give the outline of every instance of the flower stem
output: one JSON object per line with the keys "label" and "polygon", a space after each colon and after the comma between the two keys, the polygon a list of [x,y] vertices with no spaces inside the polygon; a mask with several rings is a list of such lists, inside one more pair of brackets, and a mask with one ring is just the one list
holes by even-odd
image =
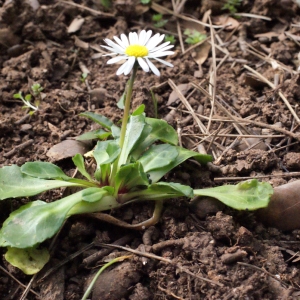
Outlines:
{"label": "flower stem", "polygon": [[135,79],[138,66],[136,63],[135,63],[131,77],[129,81],[128,86],[126,93],[126,97],[125,102],[124,112],[121,129],[120,138],[119,145],[120,143],[120,148],[122,148],[124,143],[126,131],[126,129],[128,121],[130,109],[131,99],[134,81]]}
{"label": "flower stem", "polygon": [[138,65],[139,64],[135,63],[131,77],[128,83],[126,94],[125,102],[124,111],[121,129],[119,144],[121,149],[121,152],[118,157],[113,164],[112,170],[110,176],[110,185],[114,187],[114,178],[118,170],[118,166],[119,160],[121,154],[125,139],[127,125],[128,123],[130,109],[131,99],[134,81],[137,73]]}

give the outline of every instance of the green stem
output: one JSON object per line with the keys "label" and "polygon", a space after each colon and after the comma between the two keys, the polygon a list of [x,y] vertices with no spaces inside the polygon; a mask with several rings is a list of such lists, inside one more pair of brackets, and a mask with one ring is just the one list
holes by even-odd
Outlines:
{"label": "green stem", "polygon": [[133,71],[130,79],[129,82],[127,90],[126,95],[125,103],[124,112],[121,129],[120,138],[119,145],[120,143],[120,148],[122,148],[124,143],[125,138],[126,130],[127,125],[129,116],[130,108],[132,93],[134,81],[135,79],[138,66],[136,63],[133,68]]}
{"label": "green stem", "polygon": [[124,256],[118,257],[105,264],[96,274],[93,279],[89,285],[87,290],[86,291],[81,300],[85,300],[88,299],[89,296],[92,291],[93,288],[98,278],[103,271],[108,267],[117,262],[118,262],[122,261],[131,257],[133,255],[127,255],[129,256]]}
{"label": "green stem", "polygon": [[131,77],[128,83],[128,87],[127,87],[124,111],[121,129],[119,144],[121,149],[121,153],[119,155],[118,159],[116,159],[113,165],[112,170],[110,177],[110,185],[114,187],[114,178],[117,172],[118,168],[118,166],[119,158],[122,152],[122,148],[124,143],[129,116],[131,100],[133,88],[134,81],[137,73],[138,65],[139,64],[135,63]]}

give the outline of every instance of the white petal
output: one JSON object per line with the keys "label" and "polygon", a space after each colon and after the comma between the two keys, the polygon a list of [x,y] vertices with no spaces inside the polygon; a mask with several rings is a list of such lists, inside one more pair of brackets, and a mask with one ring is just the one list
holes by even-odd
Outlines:
{"label": "white petal", "polygon": [[154,58],[159,57],[166,56],[174,54],[174,52],[172,51],[158,51],[160,52],[151,53],[151,56],[149,55],[150,58]]}
{"label": "white petal", "polygon": [[116,53],[111,53],[102,55],[103,56],[110,56],[119,55]]}
{"label": "white petal", "polygon": [[144,42],[146,38],[146,31],[144,30],[142,30],[139,35],[138,42],[140,45],[144,45]]}
{"label": "white petal", "polygon": [[136,32],[130,32],[129,35],[129,39],[130,45],[133,45],[138,43],[138,36]]}
{"label": "white petal", "polygon": [[126,67],[124,71],[124,75],[128,75],[131,71],[136,60],[136,58],[134,57],[129,57],[129,59],[128,59]]}
{"label": "white petal", "polygon": [[[153,53],[157,51],[164,51],[170,49],[174,47],[174,45],[168,45],[170,46],[164,45],[167,43],[165,43],[161,45],[157,47],[156,47],[150,51],[148,52]],[[168,42],[167,42],[168,44],[170,43]]]}
{"label": "white petal", "polygon": [[127,65],[128,61],[125,62],[125,63],[120,66],[116,73],[116,75],[122,75],[120,74],[124,73],[124,71]]}
{"label": "white petal", "polygon": [[151,37],[145,45],[150,51],[150,49],[149,48],[153,41],[154,41],[159,38],[160,34],[158,33],[155,34],[155,35]]}
{"label": "white petal", "polygon": [[145,72],[148,72],[149,71],[149,67],[145,61],[140,57],[137,58],[137,59],[140,66]]}
{"label": "white petal", "polygon": [[147,45],[146,44],[149,40],[152,34],[152,30],[148,30],[146,34],[146,37],[143,45]]}
{"label": "white petal", "polygon": [[124,51],[118,51],[118,50],[108,46],[100,45],[102,47],[112,52],[113,53],[124,54]]}
{"label": "white petal", "polygon": [[118,52],[122,53],[123,52],[124,54],[124,48],[123,50],[120,46],[109,39],[104,39],[105,42],[111,47],[116,51],[114,52]]}
{"label": "white petal", "polygon": [[149,51],[156,47],[164,38],[165,35],[156,34],[156,35],[151,38],[146,45],[146,47],[147,47]]}
{"label": "white petal", "polygon": [[118,56],[113,58],[112,58],[106,62],[108,63],[106,64],[112,64],[120,61],[126,59],[128,59],[128,57],[124,56]]}
{"label": "white petal", "polygon": [[145,58],[151,70],[155,75],[160,76],[160,72],[159,71],[151,61],[147,58]]}
{"label": "white petal", "polygon": [[124,49],[126,48],[126,47],[122,41],[116,36],[113,37],[118,44]]}
{"label": "white petal", "polygon": [[156,60],[165,65],[170,66],[168,67],[173,67],[173,64],[170,63],[164,60],[157,58],[153,58]]}
{"label": "white petal", "polygon": [[139,39],[137,33],[135,32],[133,32],[134,36],[134,43],[137,44],[138,44]]}
{"label": "white petal", "polygon": [[127,36],[125,34],[121,34],[121,39],[124,45],[127,47],[129,46],[129,42]]}

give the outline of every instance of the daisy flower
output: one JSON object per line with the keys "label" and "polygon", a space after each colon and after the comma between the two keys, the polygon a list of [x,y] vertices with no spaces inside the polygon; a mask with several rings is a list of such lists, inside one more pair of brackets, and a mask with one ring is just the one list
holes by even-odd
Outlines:
{"label": "daisy flower", "polygon": [[159,58],[161,57],[173,54],[173,51],[167,51],[174,46],[169,44],[171,42],[166,42],[160,45],[159,44],[163,41],[165,34],[162,35],[158,33],[151,37],[152,31],[147,31],[143,30],[138,34],[135,32],[130,32],[128,38],[125,34],[121,34],[120,38],[113,36],[115,42],[109,39],[104,39],[104,40],[108,46],[101,46],[112,52],[111,53],[103,56],[116,56],[108,60],[107,64],[111,64],[126,60],[119,68],[116,74],[119,75],[123,74],[128,75],[131,71],[136,61],[137,61],[140,67],[147,73],[150,69],[155,75],[159,76],[160,72],[154,64],[149,59],[153,59],[161,63],[170,67],[174,66],[170,63]]}

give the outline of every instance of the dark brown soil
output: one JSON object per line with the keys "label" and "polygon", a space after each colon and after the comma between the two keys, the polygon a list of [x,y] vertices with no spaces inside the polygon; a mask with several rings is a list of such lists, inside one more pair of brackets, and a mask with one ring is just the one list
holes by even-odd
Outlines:
{"label": "dark brown soil", "polygon": [[[0,66],[1,70],[0,95],[0,166],[15,164],[21,165],[27,161],[56,161],[55,157],[46,156],[50,148],[62,141],[71,139],[94,128],[95,124],[78,115],[82,112],[89,111],[100,113],[115,121],[120,119],[122,112],[116,105],[126,86],[127,77],[115,75],[118,66],[106,64],[107,57],[101,57],[98,50],[104,38],[145,29],[173,34],[176,39],[175,54],[167,59],[174,64],[173,68],[161,68],[161,77],[139,70],[133,96],[133,107],[146,103],[148,116],[155,116],[150,90],[153,90],[158,102],[158,114],[177,129],[184,147],[195,150],[199,144],[214,157],[214,166],[200,167],[192,162],[186,162],[166,178],[198,188],[215,186],[256,177],[271,183],[274,187],[296,179],[300,170],[299,141],[292,136],[299,131],[299,123],[280,96],[281,91],[298,116],[300,92],[298,70],[299,66],[300,7],[293,0],[244,0],[237,11],[270,18],[266,20],[251,15],[236,18],[237,26],[215,30],[216,62],[219,66],[216,73],[216,100],[236,118],[248,118],[251,122],[234,125],[223,120],[227,115],[215,105],[212,123],[208,125],[211,112],[211,100],[198,90],[185,88],[185,96],[203,124],[216,139],[207,139],[182,102],[174,95],[168,82],[169,78],[179,87],[184,84],[195,83],[208,91],[213,62],[213,52],[202,46],[183,54],[179,41],[176,21],[180,23],[182,35],[186,27],[196,28],[210,34],[210,28],[166,14],[164,18],[170,20],[163,28],[155,28],[151,17],[163,6],[173,11],[171,0],[154,1],[153,9],[149,9],[137,0],[113,1],[110,8],[103,8],[102,1],[82,0],[77,1],[39,0],[39,7],[35,7],[35,1],[1,1],[0,2]],[[293,231],[283,232],[275,228],[266,227],[252,213],[234,211],[210,200],[190,205],[185,198],[165,202],[163,214],[159,223],[143,232],[127,230],[83,216],[69,219],[56,240],[51,260],[33,282],[31,288],[40,298],[30,291],[26,299],[80,300],[85,289],[99,267],[112,258],[126,254],[123,250],[106,250],[98,244],[120,242],[118,244],[171,259],[172,264],[144,257],[136,256],[111,267],[99,277],[91,300],[200,299],[300,299],[300,280],[298,254],[300,242],[300,228]],[[24,289],[31,279],[7,263],[3,257],[0,264],[0,299],[20,299]],[[179,12],[181,16],[202,20],[204,13],[211,9],[212,24],[225,25],[221,18],[227,11],[221,9],[226,0],[204,1],[186,1]],[[41,83],[45,97],[41,102],[39,111],[30,117],[21,102],[12,96],[20,91],[27,95],[33,82]],[[127,207],[113,214],[129,223],[137,223],[151,217],[152,205],[146,202],[140,206]],[[23,200],[1,201],[0,222],[4,221],[14,207],[18,207]],[[68,153],[56,163],[67,172],[72,172],[73,166]],[[83,25],[72,34],[67,29],[76,17],[85,19]],[[248,66],[276,85],[274,89],[243,66]],[[58,197],[60,193],[50,192],[40,197],[51,201]],[[257,139],[254,134],[277,135],[271,138]],[[80,80],[85,67],[89,72],[86,82]],[[284,130],[278,133],[269,127],[274,124]],[[45,277],[46,272],[63,262],[61,266]],[[234,136],[239,134],[251,135],[247,139]],[[98,258],[92,260],[90,256],[96,253]],[[202,280],[200,276],[218,284]],[[81,251],[75,258],[70,255]],[[191,46],[185,43],[185,50]]]}

